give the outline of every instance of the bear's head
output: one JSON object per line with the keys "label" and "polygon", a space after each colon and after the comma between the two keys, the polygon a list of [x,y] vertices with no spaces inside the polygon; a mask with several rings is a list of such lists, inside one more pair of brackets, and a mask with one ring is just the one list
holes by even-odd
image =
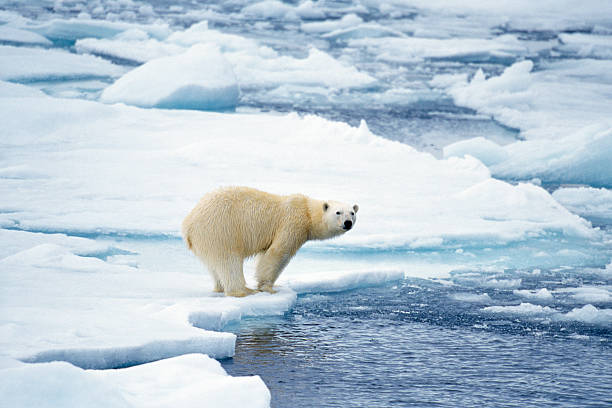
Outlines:
{"label": "bear's head", "polygon": [[323,221],[327,228],[330,237],[342,234],[353,228],[356,222],[356,214],[359,208],[356,204],[352,206],[343,203],[332,201],[327,201],[323,203]]}

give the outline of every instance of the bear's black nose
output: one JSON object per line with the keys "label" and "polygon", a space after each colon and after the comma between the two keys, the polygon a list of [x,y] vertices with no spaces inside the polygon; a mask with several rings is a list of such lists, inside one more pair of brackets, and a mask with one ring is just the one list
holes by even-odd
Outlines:
{"label": "bear's black nose", "polygon": [[347,219],[344,223],[344,229],[347,230],[351,229],[352,225],[352,221],[348,220]]}

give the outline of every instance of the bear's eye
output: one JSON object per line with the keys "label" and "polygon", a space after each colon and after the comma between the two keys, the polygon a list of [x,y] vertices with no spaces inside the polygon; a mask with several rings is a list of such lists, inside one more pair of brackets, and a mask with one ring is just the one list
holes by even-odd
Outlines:
{"label": "bear's eye", "polygon": [[341,213],[342,212],[338,211],[337,210],[336,215],[340,215]]}
{"label": "bear's eye", "polygon": [[351,212],[351,216],[354,216],[354,212]]}

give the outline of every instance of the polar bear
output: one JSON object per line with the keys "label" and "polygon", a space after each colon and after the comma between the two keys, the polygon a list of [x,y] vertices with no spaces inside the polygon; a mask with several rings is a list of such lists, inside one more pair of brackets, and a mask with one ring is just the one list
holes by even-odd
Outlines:
{"label": "polar bear", "polygon": [[323,240],[343,234],[355,226],[358,205],[351,206],[334,201],[316,200],[300,194],[281,196],[246,187],[226,187],[206,194],[184,220],[182,226],[182,234],[189,249],[205,263],[215,282],[214,292],[223,292],[228,296],[243,297],[256,291],[246,287],[243,271],[243,260],[256,255],[256,277],[258,290],[274,293],[273,286],[282,271],[301,246],[308,240]]}

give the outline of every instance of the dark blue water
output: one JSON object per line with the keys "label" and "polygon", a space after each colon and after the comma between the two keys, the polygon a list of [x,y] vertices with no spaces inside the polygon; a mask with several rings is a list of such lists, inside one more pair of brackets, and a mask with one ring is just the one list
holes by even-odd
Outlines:
{"label": "dark blue water", "polygon": [[[221,362],[230,375],[260,375],[271,391],[273,407],[523,407],[603,407],[612,405],[612,332],[609,328],[576,322],[562,322],[482,312],[483,304],[455,300],[452,295],[483,292],[466,286],[450,286],[424,280],[407,280],[400,285],[364,289],[332,294],[312,294],[301,296],[293,309],[283,317],[244,320],[234,331],[238,336],[235,358]],[[511,291],[488,290],[494,304],[506,302],[518,304]]]}

